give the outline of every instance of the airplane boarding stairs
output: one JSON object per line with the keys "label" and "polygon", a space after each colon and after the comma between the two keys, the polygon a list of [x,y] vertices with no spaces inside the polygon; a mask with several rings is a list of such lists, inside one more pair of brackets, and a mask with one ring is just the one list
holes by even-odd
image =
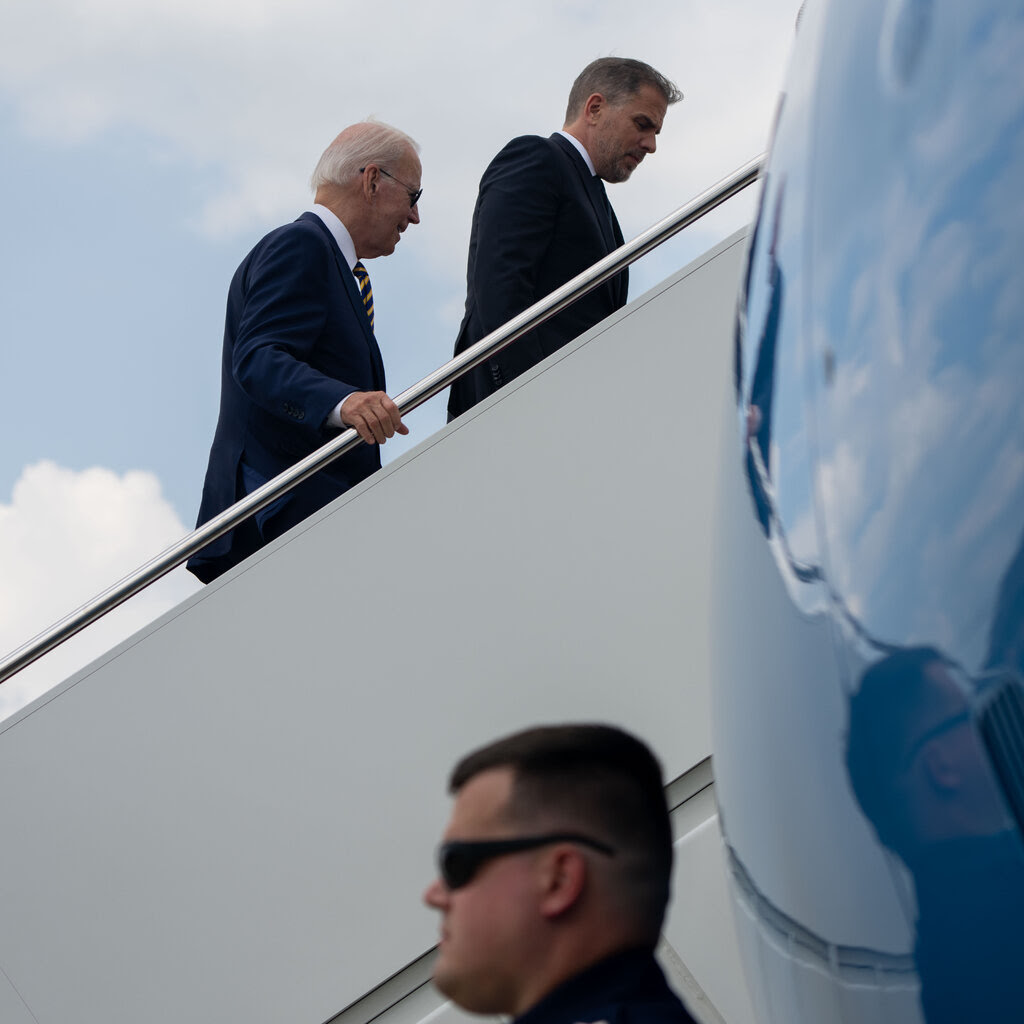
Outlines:
{"label": "airplane boarding stairs", "polygon": [[432,851],[447,816],[446,773],[459,753],[519,726],[566,719],[615,721],[647,738],[663,760],[677,836],[675,890],[661,955],[671,977],[699,1020],[748,1024],[753,1018],[739,966],[715,814],[710,757],[708,586],[719,438],[729,416],[733,309],[745,241],[737,234],[1,725],[0,1020],[3,1024],[280,1024],[451,1022],[461,1017],[428,984],[438,920],[419,900],[433,874]]}

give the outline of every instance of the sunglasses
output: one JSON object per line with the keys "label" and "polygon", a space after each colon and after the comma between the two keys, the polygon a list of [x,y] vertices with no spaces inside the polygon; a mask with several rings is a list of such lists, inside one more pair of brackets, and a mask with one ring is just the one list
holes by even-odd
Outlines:
{"label": "sunglasses", "polygon": [[440,844],[437,853],[438,869],[445,886],[450,890],[461,888],[470,882],[484,863],[497,857],[560,842],[571,842],[589,847],[608,856],[614,856],[615,850],[603,842],[575,833],[553,833],[527,837],[478,841],[464,841],[454,840]]}
{"label": "sunglasses", "polygon": [[[382,168],[378,168],[380,173],[390,178],[400,185],[407,191],[410,201],[410,208],[415,207],[423,193],[423,188],[413,189],[395,176]],[[365,166],[359,169],[358,173],[362,174],[366,170]]]}

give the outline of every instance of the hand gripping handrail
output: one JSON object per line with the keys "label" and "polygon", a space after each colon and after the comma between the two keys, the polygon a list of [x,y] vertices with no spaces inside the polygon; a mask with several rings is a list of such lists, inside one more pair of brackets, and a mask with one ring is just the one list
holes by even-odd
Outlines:
{"label": "hand gripping handrail", "polygon": [[[448,362],[394,399],[401,415],[410,412],[447,387],[458,378],[557,313],[757,180],[764,161],[763,155],[754,158],[733,173],[569,281]],[[11,653],[0,664],[1,683],[171,571],[201,549],[363,441],[351,427],[314,452],[198,528],[130,574]]]}

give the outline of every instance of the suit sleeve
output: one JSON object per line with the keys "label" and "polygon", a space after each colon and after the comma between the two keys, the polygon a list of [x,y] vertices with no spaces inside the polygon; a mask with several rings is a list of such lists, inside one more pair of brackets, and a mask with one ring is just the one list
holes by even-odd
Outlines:
{"label": "suit sleeve", "polygon": [[[496,329],[542,297],[538,292],[538,270],[550,245],[563,198],[559,174],[546,141],[535,136],[514,139],[495,157],[482,178],[478,202],[476,247],[471,277],[474,289],[472,299],[484,334]],[[538,361],[542,354],[535,339],[527,336],[514,346],[515,356],[529,366]],[[496,358],[502,360],[513,358],[513,354],[507,349]]]}
{"label": "suit sleeve", "polygon": [[315,367],[320,347],[327,342],[324,335],[332,286],[336,288],[337,263],[327,246],[314,233],[296,227],[270,235],[252,260],[243,283],[244,305],[233,350],[232,369],[237,383],[253,402],[292,425],[319,432],[332,408],[358,388],[328,376]]}

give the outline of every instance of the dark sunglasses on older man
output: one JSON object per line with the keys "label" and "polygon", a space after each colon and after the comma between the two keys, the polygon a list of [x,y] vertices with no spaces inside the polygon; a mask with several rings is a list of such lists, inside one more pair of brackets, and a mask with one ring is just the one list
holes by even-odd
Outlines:
{"label": "dark sunglasses on older man", "polygon": [[[390,178],[400,185],[407,191],[410,201],[410,208],[415,207],[423,193],[423,188],[413,189],[395,176],[382,168],[378,168],[380,173]],[[358,173],[362,174],[366,170],[365,166],[359,169]]]}
{"label": "dark sunglasses on older man", "polygon": [[604,843],[589,837],[575,833],[553,833],[527,837],[476,841],[453,840],[440,844],[437,853],[438,869],[445,886],[450,890],[461,888],[470,882],[484,863],[497,857],[560,842],[571,842],[589,847],[608,856],[615,856],[613,848]]}

